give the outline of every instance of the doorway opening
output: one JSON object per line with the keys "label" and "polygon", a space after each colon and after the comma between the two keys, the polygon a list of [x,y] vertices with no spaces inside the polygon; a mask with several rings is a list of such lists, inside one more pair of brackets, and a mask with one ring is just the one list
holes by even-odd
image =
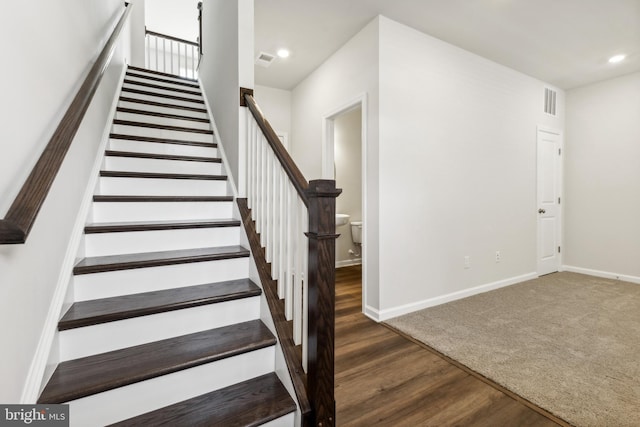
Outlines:
{"label": "doorway opening", "polygon": [[342,189],[342,194],[336,199],[336,213],[347,219],[343,225],[337,225],[336,232],[341,235],[336,241],[336,268],[348,269],[352,273],[362,271],[361,276],[362,289],[361,308],[366,307],[366,233],[367,229],[366,206],[366,97],[363,95],[324,116],[323,159],[323,179],[336,179],[336,186]]}

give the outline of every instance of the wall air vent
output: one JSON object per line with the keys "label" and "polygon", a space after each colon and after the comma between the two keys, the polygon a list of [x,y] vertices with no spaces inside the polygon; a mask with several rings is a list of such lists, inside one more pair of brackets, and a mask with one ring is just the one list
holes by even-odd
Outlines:
{"label": "wall air vent", "polygon": [[553,90],[545,87],[544,106],[544,112],[553,116],[556,116],[556,101],[557,93]]}
{"label": "wall air vent", "polygon": [[261,66],[265,68],[269,67],[276,57],[277,56],[268,53],[262,52],[260,52],[255,61],[255,64]]}

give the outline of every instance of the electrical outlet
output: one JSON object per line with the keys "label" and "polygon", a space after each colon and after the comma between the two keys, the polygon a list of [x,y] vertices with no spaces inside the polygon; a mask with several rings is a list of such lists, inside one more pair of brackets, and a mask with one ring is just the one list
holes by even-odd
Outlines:
{"label": "electrical outlet", "polygon": [[470,256],[465,256],[464,259],[464,267],[465,269],[469,269],[470,267]]}
{"label": "electrical outlet", "polygon": [[501,261],[501,256],[500,251],[496,251],[495,256],[495,262],[498,263]]}

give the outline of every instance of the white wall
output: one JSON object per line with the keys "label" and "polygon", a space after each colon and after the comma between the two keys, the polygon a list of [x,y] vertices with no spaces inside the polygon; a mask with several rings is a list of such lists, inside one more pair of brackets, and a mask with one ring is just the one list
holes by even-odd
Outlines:
{"label": "white wall", "polygon": [[566,146],[565,171],[565,244],[566,250],[564,263],[572,267],[609,273],[640,281],[640,72],[576,89],[567,92]]}
{"label": "white wall", "polygon": [[[2,67],[0,82],[2,125],[0,129],[1,154],[0,159],[0,212],[3,216],[45,146],[76,91],[110,34],[125,7],[120,0],[79,0],[60,2],[37,0],[0,15],[0,37],[3,54],[12,59],[12,67]],[[39,342],[59,277],[70,272],[60,270],[86,186],[93,166],[125,58],[131,56],[127,46],[118,48],[58,175],[40,212],[26,244],[0,246],[0,333],[3,343],[0,355],[0,402],[11,403],[19,401]]]}
{"label": "white wall", "polygon": [[364,94],[367,100],[367,129],[366,170],[364,178],[367,182],[368,191],[365,199],[366,211],[364,220],[366,224],[366,255],[364,276],[367,283],[364,296],[366,303],[374,307],[378,307],[378,222],[377,218],[378,206],[378,70],[378,19],[376,18],[342,47],[292,91],[292,156],[308,180],[322,178],[322,132],[323,123],[322,118],[334,112]]}
{"label": "white wall", "polygon": [[[146,25],[149,30],[196,42],[199,34],[198,15],[197,5],[200,0],[146,0]],[[204,3],[209,3],[209,1],[204,1]]]}
{"label": "white wall", "polygon": [[291,91],[264,86],[256,85],[254,91],[254,97],[260,108],[275,131],[280,134],[286,133],[289,140],[290,147],[291,127],[291,99],[292,95]]}
{"label": "white wall", "polygon": [[[335,119],[334,137],[335,145],[334,161],[335,159],[336,186],[343,191],[336,201],[336,212],[350,215],[350,221],[362,221],[362,152],[361,148],[362,140],[361,136],[362,130],[362,111],[360,107],[339,116]],[[355,255],[362,249],[353,244],[350,223],[335,230],[341,235],[336,241],[336,260],[338,266],[358,264],[362,257]],[[356,254],[350,254],[348,250],[353,250]]]}
{"label": "white wall", "polygon": [[203,3],[203,44],[204,50],[199,71],[199,77],[208,100],[228,162],[229,171],[240,188],[243,182],[244,160],[243,146],[238,141],[243,141],[246,130],[244,107],[240,107],[240,87],[253,88],[253,0],[230,1],[226,0],[209,0]]}
{"label": "white wall", "polygon": [[[536,272],[536,125],[544,125],[562,130],[564,105],[563,92],[559,91],[559,117],[554,118],[543,113],[544,83],[385,18],[380,18],[380,256],[380,318],[386,318],[437,303],[478,286],[500,283]],[[470,269],[464,269],[464,256],[470,256]],[[495,253],[498,249],[502,255],[501,263],[495,263]]]}

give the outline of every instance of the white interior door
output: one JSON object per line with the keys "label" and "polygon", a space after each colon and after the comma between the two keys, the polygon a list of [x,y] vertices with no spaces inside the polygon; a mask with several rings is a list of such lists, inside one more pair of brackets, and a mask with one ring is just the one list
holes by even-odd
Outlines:
{"label": "white interior door", "polygon": [[546,129],[538,128],[537,143],[537,232],[538,236],[537,261],[537,270],[538,276],[559,271],[561,250],[560,241],[560,206],[561,202],[560,193],[560,168],[561,146],[561,136],[559,132]]}

